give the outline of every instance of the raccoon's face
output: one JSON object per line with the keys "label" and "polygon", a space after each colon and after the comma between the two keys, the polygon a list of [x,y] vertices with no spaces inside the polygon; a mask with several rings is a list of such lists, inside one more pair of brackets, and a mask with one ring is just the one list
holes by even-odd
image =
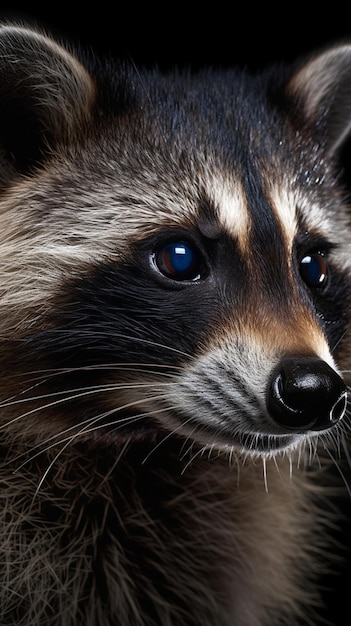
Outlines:
{"label": "raccoon's face", "polygon": [[351,48],[331,49],[285,76],[251,78],[233,73],[210,73],[192,78],[145,73],[142,78],[122,66],[112,70],[85,68],[75,57],[45,37],[22,28],[4,27],[0,33],[5,50],[0,66],[3,79],[2,182],[0,257],[2,261],[0,316],[3,377],[1,422],[5,431],[53,442],[78,437],[115,443],[180,436],[206,447],[270,454],[294,447],[333,427],[342,433],[348,391],[342,376],[350,359],[350,239],[341,168],[351,116],[344,105],[343,91],[351,77]]}

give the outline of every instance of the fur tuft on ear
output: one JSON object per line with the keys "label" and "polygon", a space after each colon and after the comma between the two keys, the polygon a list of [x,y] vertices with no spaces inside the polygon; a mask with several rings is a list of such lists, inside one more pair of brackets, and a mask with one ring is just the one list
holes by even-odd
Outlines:
{"label": "fur tuft on ear", "polygon": [[86,121],[95,98],[95,88],[94,83],[88,72],[81,63],[68,49],[57,43],[45,34],[23,26],[11,25],[1,25],[0,30],[0,183],[6,184],[19,172],[25,172],[42,159],[45,148],[58,142],[67,142],[80,125]]}
{"label": "fur tuft on ear", "polygon": [[315,56],[297,70],[288,85],[288,93],[302,106],[303,114],[309,121],[322,124],[325,135],[327,147],[330,155],[337,151],[351,135],[351,45],[346,44],[333,47]]}

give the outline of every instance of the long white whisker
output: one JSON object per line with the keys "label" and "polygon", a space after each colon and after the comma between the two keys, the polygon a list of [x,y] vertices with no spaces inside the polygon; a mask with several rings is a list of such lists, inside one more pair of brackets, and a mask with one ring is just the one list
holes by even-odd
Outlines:
{"label": "long white whisker", "polygon": [[[110,391],[114,389],[131,388],[135,388],[139,387],[142,388],[158,384],[162,385],[168,383],[159,383],[159,381],[146,381],[144,382],[125,382],[102,385],[101,384],[87,387],[79,387],[69,390],[63,390],[46,394],[42,394],[25,398],[13,399],[15,396],[0,403],[0,408],[6,408],[20,404],[28,403],[28,402],[41,400],[46,398],[58,396],[71,393],[71,394],[78,392],[86,392],[87,394],[102,390]],[[173,379],[173,374],[161,373],[162,376]],[[22,391],[21,395],[40,385],[39,384]],[[75,396],[72,395],[67,397],[67,401]]]}
{"label": "long white whisker", "polygon": [[59,451],[55,456],[53,460],[52,460],[47,468],[44,473],[39,482],[35,492],[34,497],[36,497],[36,496],[40,490],[44,482],[50,471],[58,459],[64,451],[70,444],[70,438]]}
{"label": "long white whisker", "polygon": [[[163,394],[159,395],[132,401],[119,407],[115,407],[96,416],[87,419],[77,425],[73,425],[57,434],[51,436],[44,441],[34,446],[32,450],[40,448],[38,452],[26,459],[14,472],[18,472],[21,468],[45,452],[65,442],[72,442],[81,435],[90,433],[102,428],[106,428],[116,424],[121,428],[127,423],[135,422],[150,415],[148,411],[139,414],[116,419],[112,422],[95,425],[110,415],[114,415],[127,409],[134,408],[139,405],[147,403],[149,401],[162,400],[166,398]],[[166,411],[168,407],[164,407],[152,411],[152,415]],[[61,437],[72,431],[78,431],[66,437]],[[22,453],[17,459],[18,459],[26,453]],[[85,427],[81,428],[82,424]]]}
{"label": "long white whisker", "polygon": [[140,389],[173,385],[174,381],[159,383],[161,382],[130,383],[107,385],[100,385],[95,387],[83,388],[77,388],[73,391],[60,391],[32,397],[28,399],[23,399],[13,402],[8,405],[0,405],[1,406],[11,406],[31,401],[38,401],[47,398],[51,398],[59,396],[65,396],[46,404],[38,406],[17,416],[0,426],[0,430],[6,428],[16,422],[28,416],[60,404],[79,399],[92,395],[104,392],[110,392],[123,390]]}
{"label": "long white whisker", "polygon": [[[139,343],[145,345],[149,345],[155,347],[160,348],[165,351],[172,352],[187,358],[187,359],[192,358],[190,354],[172,346],[162,343],[154,341],[151,339],[147,339],[144,337],[139,337],[133,336],[123,333],[117,333],[114,331],[113,333],[115,338],[125,339],[132,340],[134,345]],[[100,334],[105,340],[105,333],[94,332],[94,338],[99,338]],[[86,334],[90,337],[90,330],[86,330]],[[71,333],[67,330],[66,334],[68,335]],[[60,334],[63,331],[59,331]]]}
{"label": "long white whisker", "polygon": [[[339,473],[346,488],[349,497],[351,497],[351,488],[347,479],[340,465],[334,457],[329,447],[325,446],[325,450],[326,452],[329,456]],[[347,445],[343,438],[343,446],[345,453],[345,455],[349,463],[351,461]]]}
{"label": "long white whisker", "polygon": [[343,340],[347,334],[348,331],[344,331],[344,332],[331,349],[331,353],[333,354],[336,350],[338,346]]}
{"label": "long white whisker", "polygon": [[267,472],[267,468],[266,457],[263,456],[262,459],[263,471],[264,485],[266,493],[268,493],[269,492],[268,487]]}
{"label": "long white whisker", "polygon": [[34,370],[27,372],[27,376],[45,376],[44,383],[47,379],[66,374],[83,372],[108,371],[126,371],[155,374],[156,369],[157,371],[157,375],[172,375],[159,370],[170,370],[181,371],[182,368],[178,366],[151,362],[143,363],[145,362],[137,362],[106,363],[89,365],[73,367],[59,368],[40,370]]}
{"label": "long white whisker", "polygon": [[[146,463],[147,461],[154,452],[170,438],[185,427],[187,424],[191,422],[191,418],[187,419],[189,420],[184,421],[176,427],[174,426],[153,448],[146,456],[143,460],[142,464]],[[165,411],[170,411],[174,408],[171,406],[169,407],[165,407],[158,411],[152,411],[152,414]]]}
{"label": "long white whisker", "polygon": [[203,448],[201,448],[193,454],[191,458],[182,469],[182,470],[181,474],[183,475],[187,470],[188,468],[197,457],[202,455],[203,453]]}
{"label": "long white whisker", "polygon": [[148,374],[155,376],[156,371],[158,376],[173,378],[174,372],[182,371],[179,366],[154,363],[134,362],[125,362],[120,363],[110,363],[73,367],[39,370],[34,370],[27,373],[26,378],[29,382],[29,376],[34,377],[31,382],[37,381],[16,394],[0,402],[0,408],[6,408],[13,405],[28,402],[32,400],[36,400],[54,395],[52,394],[24,397],[26,398],[21,397],[38,387],[45,384],[50,379],[67,374],[93,371],[115,371],[130,372],[134,374],[140,373],[144,376]]}
{"label": "long white whisker", "polygon": [[[32,447],[31,452],[35,450],[39,449],[39,453],[33,454],[14,470],[14,473],[18,472],[24,466],[45,452],[66,441],[72,439],[72,435],[62,438],[62,436],[73,431],[77,429],[77,423],[68,428],[64,429]],[[105,414],[104,413],[96,417],[97,416],[91,417],[79,423],[79,427],[84,424],[89,424],[96,419],[103,418]],[[24,452],[19,455],[13,459],[12,458],[10,462],[18,460],[24,456],[27,456],[27,452]],[[110,412],[106,413],[109,414]]]}
{"label": "long white whisker", "polygon": [[180,461],[183,461],[189,454],[193,454],[192,450],[194,446],[194,441],[188,436],[186,440],[184,442],[181,449]]}
{"label": "long white whisker", "polygon": [[[31,462],[42,454],[59,445],[64,444],[46,470],[37,488],[36,492],[38,492],[46,477],[58,458],[68,446],[72,444],[74,440],[83,434],[93,432],[98,429],[116,424],[120,424],[122,428],[122,422],[135,422],[146,417],[148,413],[144,413],[119,420],[118,420],[92,428],[88,428],[88,425],[72,435],[71,435],[53,443],[43,449],[39,450],[36,454],[32,455],[16,468],[13,473],[17,473],[19,471],[27,464]],[[94,420],[86,420],[86,422],[95,423],[100,420],[105,418],[109,415],[114,413],[117,409],[111,409],[110,411],[103,413],[98,416],[95,416]],[[55,437],[57,437],[63,434],[62,432]],[[35,446],[34,450],[39,446]]]}

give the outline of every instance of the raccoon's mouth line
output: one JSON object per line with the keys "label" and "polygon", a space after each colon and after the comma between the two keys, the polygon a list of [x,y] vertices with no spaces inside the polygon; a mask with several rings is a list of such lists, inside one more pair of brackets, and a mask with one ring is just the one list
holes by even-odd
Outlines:
{"label": "raccoon's mouth line", "polygon": [[286,451],[296,447],[304,437],[293,435],[273,435],[253,434],[249,433],[247,434],[240,435],[239,440],[244,451],[254,453],[268,453],[272,454]]}
{"label": "raccoon's mouth line", "polygon": [[293,434],[289,435],[281,435],[246,432],[238,433],[235,435],[226,434],[217,432],[215,436],[215,447],[227,449],[229,447],[245,454],[249,453],[254,454],[273,454],[283,452],[296,447],[304,438],[300,435]]}
{"label": "raccoon's mouth line", "polygon": [[266,433],[241,429],[240,431],[238,427],[232,429],[209,424],[201,423],[192,419],[184,420],[180,415],[175,421],[174,414],[170,415],[166,414],[158,414],[158,420],[161,418],[164,427],[166,425],[167,437],[176,436],[193,440],[197,444],[219,450],[237,450],[238,453],[249,454],[276,454],[296,448],[302,442],[309,438],[307,434],[295,433]]}

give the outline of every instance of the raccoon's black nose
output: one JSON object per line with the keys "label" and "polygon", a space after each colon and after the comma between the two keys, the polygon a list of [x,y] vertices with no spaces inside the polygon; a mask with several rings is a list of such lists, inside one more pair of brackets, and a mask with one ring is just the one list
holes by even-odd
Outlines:
{"label": "raccoon's black nose", "polygon": [[278,424],[286,429],[303,431],[310,430],[318,431],[330,428],[342,418],[346,410],[347,398],[347,388],[340,376],[323,360],[312,357],[295,357],[284,359],[273,371],[267,393],[267,408],[272,419]]}

